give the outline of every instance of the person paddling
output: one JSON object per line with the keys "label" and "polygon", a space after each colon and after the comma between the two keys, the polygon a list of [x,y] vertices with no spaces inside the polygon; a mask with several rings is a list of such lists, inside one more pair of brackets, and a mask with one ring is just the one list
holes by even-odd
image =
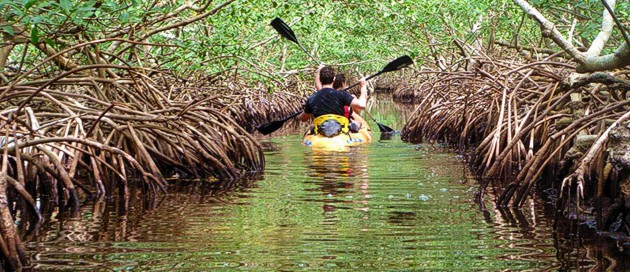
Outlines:
{"label": "person paddling", "polygon": [[[366,124],[365,120],[359,115],[360,109],[356,108],[348,107],[349,116],[348,117],[350,121],[350,125],[349,127],[351,132],[356,133],[362,127],[364,123]],[[341,73],[337,73],[335,77],[333,85],[333,88],[339,91],[346,90],[347,86],[345,75]],[[353,94],[352,96],[356,98]]]}
{"label": "person paddling", "polygon": [[312,95],[308,97],[303,113],[299,115],[300,120],[308,123],[313,116],[314,134],[321,134],[327,137],[333,137],[342,133],[349,133],[349,119],[345,116],[349,116],[343,106],[347,106],[361,110],[366,107],[367,93],[366,81],[363,78],[359,83],[361,91],[359,98],[353,97],[350,93],[337,91],[333,88],[333,84],[335,76],[335,69],[329,66],[318,69],[316,76],[316,87],[320,89]]}

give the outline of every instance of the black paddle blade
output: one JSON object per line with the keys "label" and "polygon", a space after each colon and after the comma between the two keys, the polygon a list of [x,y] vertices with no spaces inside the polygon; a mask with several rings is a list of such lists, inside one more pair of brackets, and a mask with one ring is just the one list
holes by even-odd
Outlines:
{"label": "black paddle blade", "polygon": [[299,111],[281,120],[273,121],[269,123],[259,126],[257,129],[261,134],[266,135],[272,133],[282,127],[285,123],[287,121],[299,115],[303,111]]}
{"label": "black paddle blade", "polygon": [[262,125],[256,129],[262,134],[265,135],[267,135],[274,132],[279,129],[284,125],[285,121],[283,120],[278,120],[280,121],[275,121]]}
{"label": "black paddle blade", "polygon": [[299,44],[297,38],[292,30],[284,21],[277,17],[276,18],[272,20],[271,25],[280,35],[289,40],[297,44]]}
{"label": "black paddle blade", "polygon": [[404,55],[392,61],[385,66],[381,71],[383,73],[388,72],[395,71],[410,65],[413,64],[413,60],[407,55]]}
{"label": "black paddle blade", "polygon": [[387,126],[377,122],[377,124],[381,133],[389,133],[394,131],[393,129]]}

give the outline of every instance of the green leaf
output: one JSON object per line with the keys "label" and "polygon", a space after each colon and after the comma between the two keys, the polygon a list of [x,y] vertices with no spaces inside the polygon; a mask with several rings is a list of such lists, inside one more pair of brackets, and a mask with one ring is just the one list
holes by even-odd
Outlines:
{"label": "green leaf", "polygon": [[54,41],[52,39],[48,38],[44,38],[44,40],[49,46],[54,47],[56,45]]}
{"label": "green leaf", "polygon": [[29,0],[29,2],[28,0],[24,6],[26,12],[27,11],[32,7],[32,6],[38,2],[38,0]]}
{"label": "green leaf", "polygon": [[69,0],[60,0],[59,6],[66,12],[70,12],[73,6],[72,2]]}
{"label": "green leaf", "polygon": [[127,11],[123,11],[119,16],[119,18],[118,18],[121,23],[127,23],[129,19],[129,13]]}
{"label": "green leaf", "polygon": [[33,5],[37,4],[37,0],[28,0],[24,6],[24,11],[28,11]]}
{"label": "green leaf", "polygon": [[37,27],[34,26],[31,30],[30,36],[30,40],[33,44],[37,44],[39,41],[39,35]]}
{"label": "green leaf", "polygon": [[24,14],[24,12],[20,9],[12,8],[14,9],[10,9],[14,15],[18,17],[22,17]]}
{"label": "green leaf", "polygon": [[11,36],[13,36],[15,33],[12,27],[10,26],[2,26],[3,31],[5,32]]}
{"label": "green leaf", "polygon": [[34,25],[38,24],[39,23],[44,20],[44,18],[40,16],[36,16],[31,18],[31,22],[30,23]]}

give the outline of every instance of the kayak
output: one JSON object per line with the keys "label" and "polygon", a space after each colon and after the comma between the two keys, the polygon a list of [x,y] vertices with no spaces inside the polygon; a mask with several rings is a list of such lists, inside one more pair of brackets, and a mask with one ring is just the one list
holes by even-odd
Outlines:
{"label": "kayak", "polygon": [[372,132],[367,123],[363,121],[362,127],[355,133],[346,134],[342,133],[333,137],[327,137],[320,134],[309,134],[305,135],[302,141],[303,144],[310,147],[315,150],[334,151],[346,151],[349,147],[358,146],[371,142],[372,138]]}

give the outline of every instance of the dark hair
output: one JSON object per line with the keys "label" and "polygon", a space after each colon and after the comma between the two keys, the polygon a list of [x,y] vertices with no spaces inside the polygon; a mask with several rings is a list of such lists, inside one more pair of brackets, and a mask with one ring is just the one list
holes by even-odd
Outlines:
{"label": "dark hair", "polygon": [[340,73],[336,75],[334,80],[333,87],[334,89],[338,89],[341,88],[346,81],[345,75]]}
{"label": "dark hair", "polygon": [[322,85],[327,85],[333,83],[333,81],[335,77],[335,73],[334,68],[333,68],[329,66],[324,66],[320,71],[320,81]]}

